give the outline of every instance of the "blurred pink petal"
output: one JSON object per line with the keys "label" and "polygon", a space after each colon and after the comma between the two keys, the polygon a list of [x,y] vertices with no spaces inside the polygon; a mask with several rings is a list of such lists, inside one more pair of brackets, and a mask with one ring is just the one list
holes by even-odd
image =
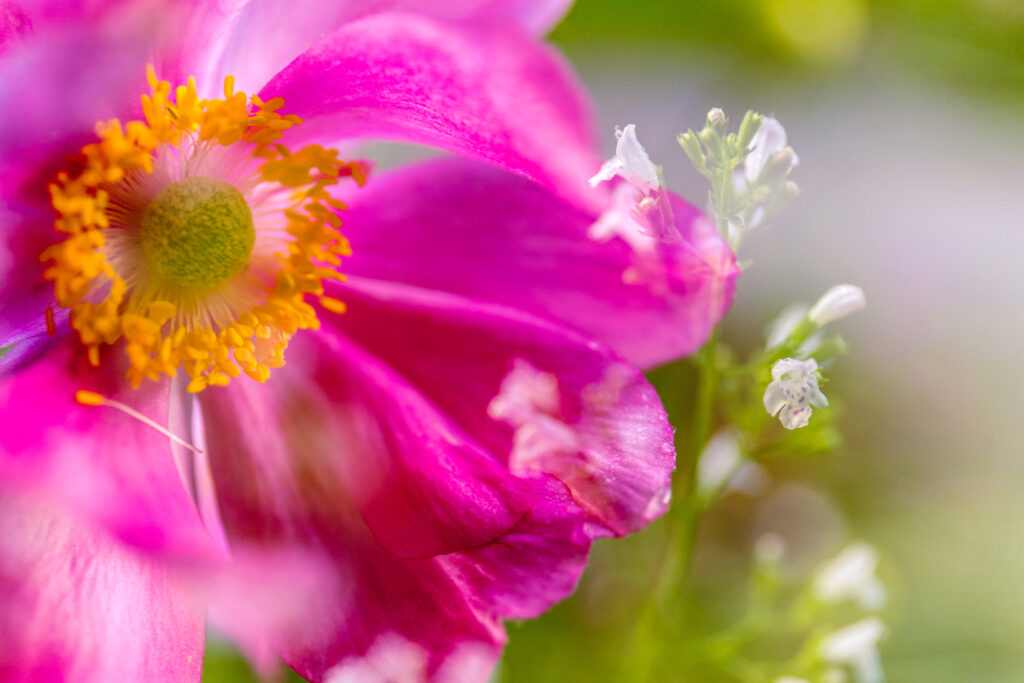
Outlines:
{"label": "blurred pink petal", "polygon": [[78,342],[66,335],[50,347],[46,355],[0,381],[0,477],[9,484],[39,490],[127,542],[156,553],[209,559],[214,551],[174,463],[169,440],[158,431],[111,407],[82,405],[75,401],[76,390],[91,390],[120,401],[166,426],[169,383],[151,384],[134,391],[121,379],[123,368],[113,352],[100,369],[90,367]]}
{"label": "blurred pink petal", "polygon": [[190,682],[200,679],[205,633],[204,606],[190,598],[182,581],[169,566],[125,546],[82,521],[15,494],[6,488],[0,489],[0,633],[0,679],[7,681],[106,683],[115,680],[151,681],[155,683]]}

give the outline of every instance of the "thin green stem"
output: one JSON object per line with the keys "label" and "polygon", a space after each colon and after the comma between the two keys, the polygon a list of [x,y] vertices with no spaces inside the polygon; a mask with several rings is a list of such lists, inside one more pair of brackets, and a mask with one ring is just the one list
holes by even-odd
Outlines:
{"label": "thin green stem", "polygon": [[718,334],[716,329],[705,345],[691,360],[697,365],[697,397],[690,429],[690,437],[682,454],[682,466],[677,472],[673,484],[674,505],[670,509],[667,520],[667,544],[653,576],[653,586],[639,613],[630,641],[626,645],[621,680],[638,681],[653,680],[664,638],[674,630],[660,627],[663,622],[680,611],[686,578],[691,566],[703,508],[696,494],[697,472],[700,455],[709,440],[713,424],[718,368],[717,352]]}

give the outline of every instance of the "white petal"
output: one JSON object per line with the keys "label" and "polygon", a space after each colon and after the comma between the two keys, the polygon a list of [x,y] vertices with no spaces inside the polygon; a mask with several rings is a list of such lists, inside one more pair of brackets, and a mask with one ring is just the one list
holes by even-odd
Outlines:
{"label": "white petal", "polygon": [[784,427],[791,430],[807,426],[812,412],[810,408],[805,406],[796,407],[787,403],[779,415],[781,423]]}
{"label": "white petal", "polygon": [[617,143],[616,154],[617,159],[621,161],[623,168],[620,173],[629,183],[643,190],[648,191],[659,188],[657,170],[644,149],[636,137],[635,124],[629,124],[622,131]]}
{"label": "white petal", "polygon": [[[744,163],[745,172],[748,182],[753,183],[760,174],[771,155],[785,147],[787,143],[786,131],[776,118],[766,117],[751,141],[751,150]],[[795,160],[793,165],[797,165]]]}
{"label": "white petal", "polygon": [[770,383],[766,389],[763,399],[764,406],[769,415],[775,416],[788,403],[783,393],[783,389],[780,381],[777,380]]}
{"label": "white petal", "polygon": [[814,305],[807,316],[818,326],[822,326],[845,317],[864,308],[866,304],[866,299],[862,289],[854,285],[842,284],[830,288]]}

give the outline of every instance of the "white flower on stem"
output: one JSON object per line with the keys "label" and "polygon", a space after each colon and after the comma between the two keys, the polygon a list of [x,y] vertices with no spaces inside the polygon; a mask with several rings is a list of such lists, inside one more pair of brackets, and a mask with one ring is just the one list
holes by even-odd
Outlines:
{"label": "white flower on stem", "polygon": [[853,313],[862,309],[866,306],[866,299],[862,289],[854,285],[842,284],[831,288],[813,305],[808,314],[808,318],[820,327],[837,320],[844,318]]}
{"label": "white flower on stem", "polygon": [[878,610],[886,604],[887,594],[884,586],[874,574],[878,561],[878,555],[873,547],[865,543],[854,543],[849,545],[821,568],[815,578],[813,585],[814,595],[823,602],[835,603],[850,599],[856,600],[865,610]]}
{"label": "white flower on stem", "polygon": [[765,408],[770,415],[779,417],[780,421],[785,428],[792,429],[803,427],[808,424],[813,407],[821,408],[828,405],[827,399],[820,390],[816,373],[818,366],[814,359],[802,360],[788,358],[778,361],[772,368],[773,381],[767,387],[763,399]]}
{"label": "white flower on stem", "polygon": [[855,679],[859,683],[880,683],[885,680],[877,647],[879,641],[885,634],[884,624],[877,617],[869,617],[839,630],[826,637],[821,643],[819,652],[824,660],[832,664],[848,666],[852,669]]}
{"label": "white flower on stem", "polygon": [[637,138],[634,124],[628,124],[623,130],[616,129],[617,143],[615,157],[605,162],[597,174],[588,180],[592,187],[616,177],[622,177],[627,184],[617,186],[612,193],[609,207],[588,230],[589,237],[600,241],[606,241],[613,237],[621,237],[636,253],[650,253],[655,251],[660,240],[677,240],[679,236],[675,223],[668,193],[662,189],[658,170]]}
{"label": "white flower on stem", "polygon": [[785,129],[777,119],[770,117],[765,117],[763,122],[754,135],[750,147],[750,151],[743,163],[743,174],[735,179],[738,189],[742,190],[755,183],[768,163],[774,156],[778,162],[788,162],[789,167],[799,166],[799,158],[787,144],[787,137]]}
{"label": "white flower on stem", "polygon": [[617,143],[615,157],[605,162],[597,174],[590,178],[589,183],[593,187],[604,181],[608,181],[619,175],[637,189],[646,192],[659,189],[660,185],[657,169],[636,137],[635,124],[628,124],[623,130],[616,129]]}

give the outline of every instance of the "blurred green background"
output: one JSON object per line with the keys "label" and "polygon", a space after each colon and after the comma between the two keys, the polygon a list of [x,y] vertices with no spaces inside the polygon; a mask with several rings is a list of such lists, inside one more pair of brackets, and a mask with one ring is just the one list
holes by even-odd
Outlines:
{"label": "blurred green background", "polygon": [[[717,0],[713,2],[580,0],[552,35],[594,94],[603,146],[611,154],[614,125],[637,124],[638,135],[672,188],[699,204],[707,189],[674,141],[676,133],[700,126],[709,107],[721,106],[736,124],[748,107],[780,118],[801,161],[792,176],[803,193],[770,229],[745,241],[742,257],[754,261],[742,278],[724,338],[742,350],[758,345],[767,322],[790,301],[813,301],[831,285],[849,281],[865,288],[868,309],[839,324],[853,350],[829,372],[828,394],[839,399],[845,446],[833,455],[768,463],[772,482],[760,496],[730,495],[703,526],[685,616],[694,635],[728,622],[741,607],[753,540],[766,530],[779,531],[789,542],[788,570],[797,578],[853,537],[875,544],[883,555],[879,572],[891,591],[882,654],[889,680],[901,683],[1024,681],[1024,495],[1024,432],[1019,415],[1024,391],[1024,278],[1019,274],[1024,237],[1024,0]],[[499,673],[502,681],[605,681],[619,671],[633,620],[665,535],[661,524],[624,541],[599,542],[578,594],[537,621],[509,625],[510,644]],[[652,374],[667,404],[684,426],[692,375],[681,365]],[[205,681],[254,680],[236,654],[213,642]],[[661,671],[661,680],[731,681],[729,676],[681,669]],[[685,652],[685,643],[668,643],[665,651]]]}

